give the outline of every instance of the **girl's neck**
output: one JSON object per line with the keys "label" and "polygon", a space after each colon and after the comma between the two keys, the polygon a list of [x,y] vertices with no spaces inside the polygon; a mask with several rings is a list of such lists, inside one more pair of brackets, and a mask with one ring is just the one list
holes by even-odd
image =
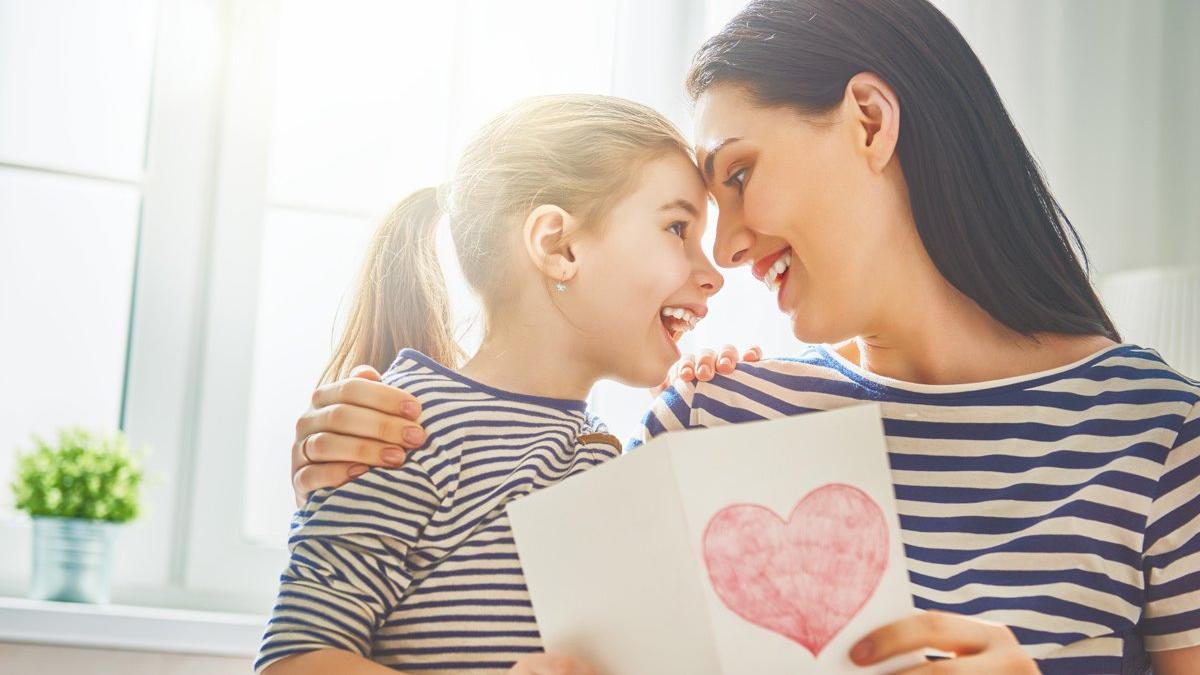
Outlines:
{"label": "girl's neck", "polygon": [[563,331],[533,326],[510,326],[503,330],[489,330],[479,349],[459,370],[466,377],[500,389],[528,395],[552,398],[579,400],[586,399],[592,387],[599,378],[589,364],[571,349],[561,338]]}

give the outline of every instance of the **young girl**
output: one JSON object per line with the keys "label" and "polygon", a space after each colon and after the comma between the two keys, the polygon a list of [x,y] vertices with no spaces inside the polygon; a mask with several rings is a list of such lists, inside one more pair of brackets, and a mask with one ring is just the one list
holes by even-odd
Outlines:
{"label": "young girl", "polygon": [[[289,544],[291,554],[255,668],[273,675],[292,673],[448,672],[535,671],[553,661],[544,655],[504,505],[619,455],[620,445],[586,409],[584,397],[602,377],[648,387],[659,383],[679,354],[674,342],[706,314],[706,301],[723,283],[699,246],[707,208],[705,187],[685,140],[667,120],[644,106],[610,96],[551,96],[522,102],[486,125],[461,156],[456,174],[443,190],[419,190],[398,205],[375,236],[346,332],[325,377],[341,378],[352,364],[386,362],[401,350],[383,380],[415,395],[428,438],[398,469],[374,469],[344,487],[315,491],[295,517]],[[447,297],[434,251],[434,224],[445,213],[465,276],[485,306],[485,336],[478,352],[462,365],[448,322]],[[355,413],[344,405],[329,414]]]}

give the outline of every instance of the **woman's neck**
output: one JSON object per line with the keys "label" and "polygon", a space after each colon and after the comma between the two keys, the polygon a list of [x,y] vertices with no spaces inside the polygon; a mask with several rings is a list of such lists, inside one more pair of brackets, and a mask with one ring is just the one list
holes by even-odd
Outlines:
{"label": "woman's neck", "polygon": [[585,399],[598,378],[593,369],[561,339],[564,331],[547,326],[524,325],[518,324],[499,330],[489,330],[479,349],[459,371],[465,376],[493,387],[522,394],[553,398],[579,400]]}
{"label": "woman's neck", "polygon": [[962,384],[1008,378],[1051,369],[1080,360],[1116,343],[1100,335],[1068,335],[1045,333],[1030,337],[1014,331],[998,321],[947,281],[930,262],[922,272],[898,287],[906,289],[904,302],[892,302],[878,326],[836,347],[842,356],[875,374],[903,381],[925,384]]}

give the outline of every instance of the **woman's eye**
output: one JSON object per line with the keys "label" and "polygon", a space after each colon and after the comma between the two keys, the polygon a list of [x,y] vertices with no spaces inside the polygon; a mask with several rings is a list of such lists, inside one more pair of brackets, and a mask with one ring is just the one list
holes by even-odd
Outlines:
{"label": "woman's eye", "polygon": [[688,223],[681,221],[675,221],[668,226],[667,231],[671,232],[682,239],[686,239],[688,228]]}
{"label": "woman's eye", "polygon": [[739,193],[743,192],[745,185],[746,168],[742,168],[730,175],[728,179],[724,181],[724,185],[732,189],[736,188]]}

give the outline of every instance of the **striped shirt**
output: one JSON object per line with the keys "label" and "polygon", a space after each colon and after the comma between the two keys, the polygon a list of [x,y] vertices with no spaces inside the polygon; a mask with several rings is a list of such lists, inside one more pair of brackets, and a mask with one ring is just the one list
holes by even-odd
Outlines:
{"label": "striped shirt", "polygon": [[423,406],[420,421],[427,431],[427,442],[396,469],[374,469],[340,488],[315,491],[295,516],[289,540],[290,557],[255,666],[258,671],[280,658],[329,647],[351,652],[398,670],[427,673],[495,672],[509,669],[522,655],[543,650],[505,507],[508,502],[615,457],[620,445],[586,409],[586,402],[526,396],[497,390],[460,376],[413,350],[403,350],[383,379],[415,396]]}
{"label": "striped shirt", "polygon": [[811,347],[799,357],[739,365],[734,373],[705,383],[677,384],[662,394],[643,423],[642,439],[672,430],[728,424],[837,408],[866,401],[881,403],[914,605],[968,615],[1008,625],[1030,655],[1046,673],[1144,673],[1150,652],[1200,645],[1200,385],[1168,367],[1155,352],[1125,344],[1056,370],[994,382],[959,386],[907,384],[868,373],[824,346]]}

